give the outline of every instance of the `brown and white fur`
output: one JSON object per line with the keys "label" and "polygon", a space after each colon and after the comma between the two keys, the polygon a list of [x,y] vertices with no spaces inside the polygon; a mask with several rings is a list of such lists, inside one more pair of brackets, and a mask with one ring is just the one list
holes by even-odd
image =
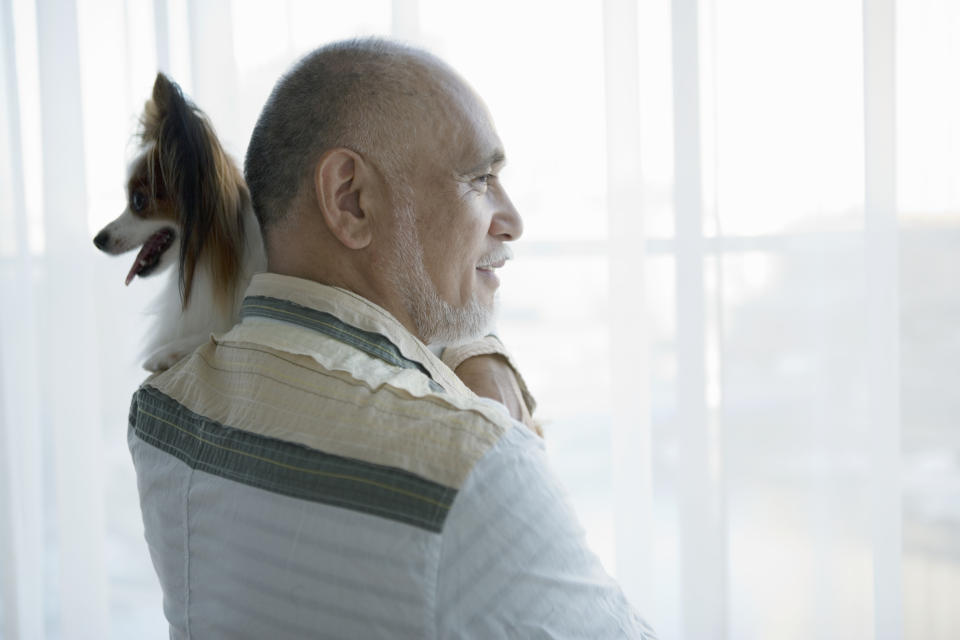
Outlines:
{"label": "brown and white fur", "polygon": [[204,113],[184,97],[180,87],[159,72],[141,120],[141,150],[129,167],[127,183],[127,206],[123,213],[97,234],[93,243],[104,252],[117,255],[140,248],[126,279],[127,285],[136,277],[148,277],[175,267],[154,309],[156,317],[145,351],[144,369],[158,371],[168,368],[215,333],[227,330],[236,322],[243,294],[253,274],[265,269],[266,261],[259,228],[241,172],[223,149]]}

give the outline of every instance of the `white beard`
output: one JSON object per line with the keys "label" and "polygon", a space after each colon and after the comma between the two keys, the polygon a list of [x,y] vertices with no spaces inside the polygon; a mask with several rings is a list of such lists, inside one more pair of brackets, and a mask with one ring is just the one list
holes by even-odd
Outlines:
{"label": "white beard", "polygon": [[401,201],[397,209],[397,226],[396,241],[391,261],[394,267],[390,271],[393,286],[399,292],[406,312],[412,320],[417,335],[427,344],[442,346],[453,346],[486,335],[495,314],[496,302],[486,307],[474,296],[465,306],[457,307],[442,299],[436,286],[429,276],[425,267],[423,249],[415,223],[415,212],[410,201]]}

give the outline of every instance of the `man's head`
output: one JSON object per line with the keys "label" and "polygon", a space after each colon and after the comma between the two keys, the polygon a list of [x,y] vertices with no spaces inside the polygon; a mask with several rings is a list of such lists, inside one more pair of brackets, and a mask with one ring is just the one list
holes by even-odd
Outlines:
{"label": "man's head", "polygon": [[309,54],[278,82],[256,125],[246,157],[246,175],[265,240],[270,269],[350,289],[384,307],[424,341],[450,343],[482,334],[492,317],[497,280],[492,270],[510,256],[505,244],[522,234],[522,222],[496,177],[504,162],[503,149],[486,109],[474,92],[443,62],[427,53],[378,39],[336,43]]}

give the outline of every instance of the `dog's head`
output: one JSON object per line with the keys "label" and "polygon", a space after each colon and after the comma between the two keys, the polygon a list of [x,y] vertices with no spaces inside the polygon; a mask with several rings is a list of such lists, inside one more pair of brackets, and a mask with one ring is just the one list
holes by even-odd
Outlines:
{"label": "dog's head", "polygon": [[162,271],[174,263],[178,264],[181,300],[184,307],[188,304],[197,268],[208,268],[214,281],[226,285],[214,289],[224,293],[224,303],[232,291],[230,286],[239,268],[240,248],[243,244],[242,209],[249,204],[249,195],[239,171],[224,151],[205,115],[184,97],[180,87],[158,72],[151,98],[147,101],[141,120],[141,151],[131,164],[126,185],[127,207],[121,215],[97,234],[93,242],[99,249],[114,255],[141,248],[126,278],[127,285],[136,276],[145,277]]}

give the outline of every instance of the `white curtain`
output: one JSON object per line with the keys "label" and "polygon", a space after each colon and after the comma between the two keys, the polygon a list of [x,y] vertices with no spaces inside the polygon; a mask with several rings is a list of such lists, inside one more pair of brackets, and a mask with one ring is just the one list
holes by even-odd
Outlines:
{"label": "white curtain", "polygon": [[950,0],[609,0],[604,2],[373,0],[349,2],[215,0],[0,0],[0,638],[166,638],[158,586],[145,548],[125,435],[128,398],[143,376],[136,357],[157,281],[121,285],[129,261],[97,253],[90,238],[124,208],[123,180],[138,116],[158,68],[168,72],[211,118],[228,150],[240,159],[260,107],[279,74],[300,55],[327,41],[364,34],[391,35],[432,49],[461,71],[488,102],[510,158],[505,183],[526,220],[526,234],[503,278],[501,331],[538,396],[551,458],[571,495],[594,549],[663,639],[960,638],[960,351],[960,240],[960,5]]}

